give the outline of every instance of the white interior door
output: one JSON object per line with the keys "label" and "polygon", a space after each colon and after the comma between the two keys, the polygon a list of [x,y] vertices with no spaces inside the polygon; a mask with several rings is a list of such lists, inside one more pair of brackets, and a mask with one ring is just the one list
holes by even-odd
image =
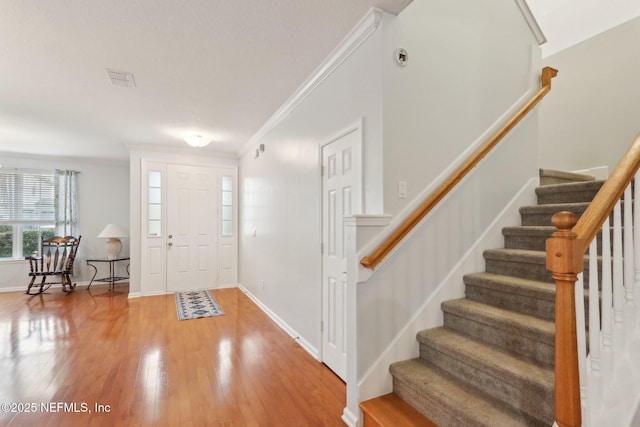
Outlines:
{"label": "white interior door", "polygon": [[218,198],[217,185],[217,176],[215,168],[170,164],[167,168],[168,179],[167,190],[167,287],[168,292],[213,288],[217,281],[217,202]]}
{"label": "white interior door", "polygon": [[322,361],[344,380],[346,379],[346,336],[346,300],[347,290],[344,218],[360,212],[361,206],[360,159],[360,132],[358,128],[322,147],[323,189],[323,261],[322,285],[323,303],[322,334]]}

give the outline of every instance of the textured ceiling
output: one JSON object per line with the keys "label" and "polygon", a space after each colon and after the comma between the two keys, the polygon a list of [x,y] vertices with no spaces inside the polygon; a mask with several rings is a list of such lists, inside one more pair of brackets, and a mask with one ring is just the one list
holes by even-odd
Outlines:
{"label": "textured ceiling", "polygon": [[[105,1],[67,0],[0,0],[0,151],[63,156],[128,159],[128,144],[150,144],[169,147],[183,147],[182,137],[196,132],[214,141],[204,150],[236,153],[322,62],[373,5],[397,14],[411,0],[113,0]],[[111,86],[106,68],[133,73],[137,88]]]}
{"label": "textured ceiling", "polygon": [[[237,153],[244,145],[322,62],[373,5],[397,14],[412,0],[118,0],[100,1],[72,0],[0,0],[0,152],[127,160],[129,144],[148,144],[168,148],[184,147],[183,137],[196,132],[215,142],[203,150]],[[551,45],[557,43],[556,26],[571,34],[584,31],[582,22],[569,14],[570,26],[565,21],[570,5],[600,7],[600,15],[629,14],[622,4],[640,4],[626,0],[547,0],[528,0]],[[111,86],[106,68],[133,73],[137,88]]]}

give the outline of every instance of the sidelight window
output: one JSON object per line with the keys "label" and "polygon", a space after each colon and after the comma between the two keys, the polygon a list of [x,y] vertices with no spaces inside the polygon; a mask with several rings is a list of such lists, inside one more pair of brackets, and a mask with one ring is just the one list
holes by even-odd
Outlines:
{"label": "sidelight window", "polygon": [[222,176],[222,192],[221,215],[221,233],[222,237],[233,237],[233,181],[231,176]]}
{"label": "sidelight window", "polygon": [[159,171],[148,171],[148,235],[150,237],[162,237],[162,173]]}

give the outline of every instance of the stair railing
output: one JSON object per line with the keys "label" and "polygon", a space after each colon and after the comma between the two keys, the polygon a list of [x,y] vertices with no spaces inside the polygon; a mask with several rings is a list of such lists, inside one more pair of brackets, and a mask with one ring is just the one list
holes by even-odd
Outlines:
{"label": "stair railing", "polygon": [[[634,281],[640,279],[640,242],[640,226],[634,227],[640,220],[640,179],[635,186],[630,185],[640,166],[640,134],[579,219],[571,212],[560,212],[553,215],[552,222],[558,229],[547,241],[546,252],[547,267],[553,274],[556,285],[555,316],[555,420],[560,427],[574,427],[591,424],[591,418],[601,410],[603,390],[606,386],[606,372],[610,373],[616,359],[616,365],[635,330]],[[588,252],[588,281],[589,287],[588,328],[585,317],[583,273],[587,248]],[[596,236],[602,231],[600,258]],[[588,330],[590,356],[586,356]],[[601,260],[601,279],[599,278],[598,259]],[[609,217],[613,215],[613,228],[610,227]],[[601,307],[598,297],[601,282]],[[622,206],[624,206],[624,224],[622,217]],[[632,199],[637,205],[632,209]],[[632,198],[632,186],[636,194]],[[609,241],[612,233],[613,244]]]}
{"label": "stair railing", "polygon": [[427,214],[433,210],[437,205],[513,128],[538,104],[551,89],[551,79],[557,75],[557,70],[550,67],[543,67],[541,75],[541,88],[503,125],[469,156],[467,160],[460,166],[401,224],[368,256],[363,257],[360,262],[366,268],[373,269],[396,247]]}

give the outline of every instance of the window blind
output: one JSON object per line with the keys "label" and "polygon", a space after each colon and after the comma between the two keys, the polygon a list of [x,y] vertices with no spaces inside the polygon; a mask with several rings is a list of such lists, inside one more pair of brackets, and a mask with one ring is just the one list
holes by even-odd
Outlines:
{"label": "window blind", "polygon": [[41,223],[54,223],[54,179],[53,172],[45,173],[15,170],[11,171],[0,171],[0,224]]}

